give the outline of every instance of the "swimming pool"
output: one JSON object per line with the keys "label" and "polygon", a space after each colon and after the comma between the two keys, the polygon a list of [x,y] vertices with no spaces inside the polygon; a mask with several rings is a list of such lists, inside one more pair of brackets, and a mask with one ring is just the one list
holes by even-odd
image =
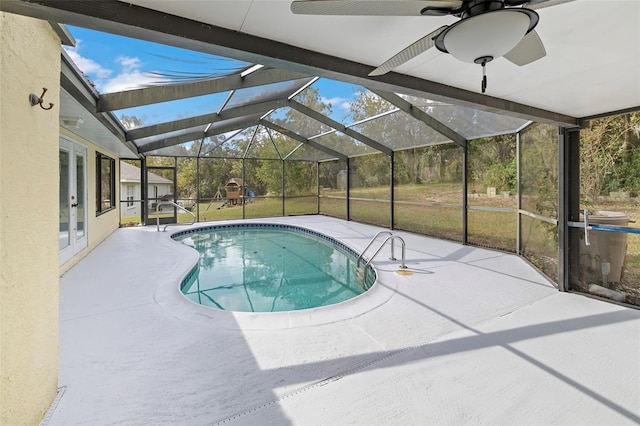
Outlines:
{"label": "swimming pool", "polygon": [[198,264],[181,283],[181,292],[193,302],[223,310],[251,312],[272,312],[308,309],[339,303],[360,295],[375,282],[375,273],[371,267],[365,275],[365,284],[360,283],[356,277],[356,262],[358,254],[343,244],[325,235],[300,227],[276,224],[235,224],[213,226],[174,233],[172,238],[197,250],[200,255]]}

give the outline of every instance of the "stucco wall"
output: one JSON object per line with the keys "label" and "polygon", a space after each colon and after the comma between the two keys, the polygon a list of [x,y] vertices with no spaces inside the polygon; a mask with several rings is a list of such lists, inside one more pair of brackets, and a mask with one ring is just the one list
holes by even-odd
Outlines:
{"label": "stucco wall", "polygon": [[[79,136],[64,128],[60,128],[60,134],[65,136],[74,141],[87,147],[88,177],[87,187],[88,189],[87,205],[88,213],[87,225],[88,233],[88,246],[67,262],[60,267],[60,275],[67,271],[81,260],[85,255],[99,244],[118,228],[120,220],[119,216],[120,206],[120,185],[117,184],[119,176],[119,161],[117,156],[103,149],[98,147],[89,141]],[[116,169],[116,208],[100,215],[96,217],[96,198],[97,194],[96,187],[96,150],[115,159]]]}
{"label": "stucco wall", "polygon": [[[38,424],[56,395],[58,363],[58,244],[57,240],[58,216],[58,143],[60,56],[60,41],[47,22],[0,13],[0,278],[0,425]],[[30,93],[41,94],[43,87],[48,88],[44,103],[54,102],[54,108],[48,111],[30,105],[28,98]]]}

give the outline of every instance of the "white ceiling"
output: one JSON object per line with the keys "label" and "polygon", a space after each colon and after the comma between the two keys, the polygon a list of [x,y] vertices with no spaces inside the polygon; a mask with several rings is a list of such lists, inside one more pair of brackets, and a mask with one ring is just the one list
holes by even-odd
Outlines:
{"label": "white ceiling", "polygon": [[[61,88],[60,95],[60,124],[72,132],[95,144],[100,148],[105,150],[109,153],[115,155],[120,158],[137,158],[137,153],[133,152],[124,144],[93,115],[84,107],[70,94],[65,89]],[[82,120],[75,126],[70,127],[64,123],[63,117],[68,117],[74,119],[78,118]]]}
{"label": "white ceiling", "polygon": [[[501,58],[487,64],[488,84],[487,95],[578,118],[586,117],[640,106],[640,0],[577,0],[539,9],[540,21],[537,30],[547,49],[547,57],[523,67],[519,67]],[[438,27],[456,22],[455,17],[376,17],[304,16],[291,14],[289,0],[239,0],[227,1],[205,0],[129,0],[133,4],[186,18],[376,67],[399,51]],[[396,72],[480,93],[481,69],[479,65],[463,63],[444,53],[432,49],[398,68]]]}

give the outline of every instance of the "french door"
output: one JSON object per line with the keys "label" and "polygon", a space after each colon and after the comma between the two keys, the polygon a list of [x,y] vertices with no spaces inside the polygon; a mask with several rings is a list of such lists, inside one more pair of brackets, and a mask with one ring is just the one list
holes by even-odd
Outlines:
{"label": "french door", "polygon": [[60,207],[59,216],[59,248],[60,252],[59,263],[62,265],[87,246],[87,148],[61,136],[59,148],[59,173],[60,177],[59,198]]}

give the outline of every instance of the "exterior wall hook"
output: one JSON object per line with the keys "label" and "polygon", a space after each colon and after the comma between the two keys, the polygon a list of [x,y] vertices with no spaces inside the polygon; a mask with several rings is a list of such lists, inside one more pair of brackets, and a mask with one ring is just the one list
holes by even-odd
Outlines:
{"label": "exterior wall hook", "polygon": [[54,105],[53,103],[49,103],[49,107],[44,107],[43,104],[43,98],[48,89],[43,87],[43,91],[41,96],[39,97],[34,94],[33,93],[29,95],[29,99],[31,106],[40,105],[40,107],[44,110],[48,110],[52,109]]}

